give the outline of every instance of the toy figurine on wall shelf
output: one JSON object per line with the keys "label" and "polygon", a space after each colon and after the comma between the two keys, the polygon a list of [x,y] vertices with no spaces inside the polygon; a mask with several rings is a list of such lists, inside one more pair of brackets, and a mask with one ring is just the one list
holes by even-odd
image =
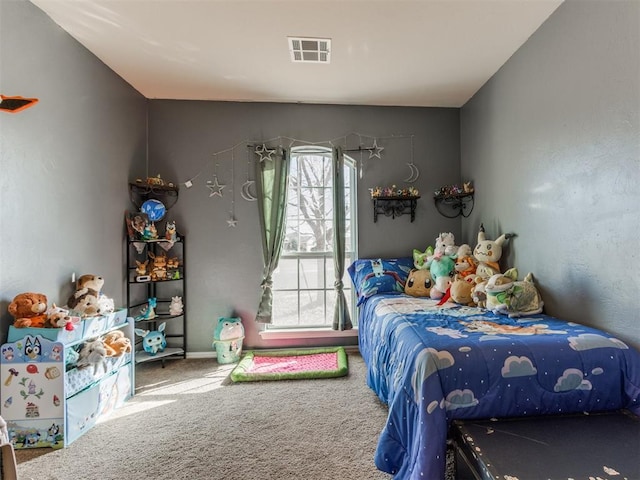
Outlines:
{"label": "toy figurine on wall shelf", "polygon": [[170,221],[172,222],[167,221],[166,223],[165,232],[165,239],[173,243],[177,241],[177,236],[176,225],[175,221]]}
{"label": "toy figurine on wall shelf", "polygon": [[155,281],[160,280],[167,280],[167,254],[163,253],[156,255],[149,251],[148,256],[152,259],[153,263],[151,269],[151,280]]}
{"label": "toy figurine on wall shelf", "polygon": [[181,315],[183,312],[183,306],[182,297],[178,296],[173,296],[169,307],[169,314],[175,316]]}
{"label": "toy figurine on wall shelf", "polygon": [[157,230],[154,223],[152,222],[145,225],[142,236],[143,240],[154,240],[158,238],[158,235]]}
{"label": "toy figurine on wall shelf", "polygon": [[154,297],[149,297],[147,303],[147,304],[144,308],[140,313],[140,314],[135,317],[135,321],[150,320],[156,317],[155,309],[157,305],[157,299]]}

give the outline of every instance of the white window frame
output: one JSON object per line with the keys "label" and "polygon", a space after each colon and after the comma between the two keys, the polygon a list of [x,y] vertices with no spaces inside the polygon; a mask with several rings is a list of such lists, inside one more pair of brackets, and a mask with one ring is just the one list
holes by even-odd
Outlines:
{"label": "white window frame", "polygon": [[[273,323],[267,325],[267,331],[298,330],[310,331],[331,329],[333,309],[327,310],[327,296],[333,288],[334,278],[326,279],[327,270],[326,265],[331,261],[330,268],[333,269],[333,259],[332,252],[305,252],[287,253],[283,250],[279,261],[297,259],[297,269],[296,288],[278,288],[277,269],[274,275],[274,281],[272,289],[274,297],[274,314]],[[343,278],[346,298],[349,303],[353,326],[357,327],[357,317],[356,300],[347,269],[350,264],[357,256],[357,161],[345,155],[344,160],[345,166],[349,168],[350,175],[349,182],[351,193],[349,197],[351,218],[350,222],[351,244],[345,246],[345,265]],[[302,314],[300,296],[302,292],[324,290],[323,307],[326,316],[322,324],[302,325],[300,319]],[[324,288],[300,288],[300,262],[306,259],[323,259],[325,267]],[[278,292],[297,292],[297,315],[298,321],[296,325],[288,324],[278,324],[276,304]],[[313,153],[324,156],[330,161],[332,157],[332,148],[313,146],[291,147],[290,156],[309,154]],[[302,188],[299,184],[298,188]]]}

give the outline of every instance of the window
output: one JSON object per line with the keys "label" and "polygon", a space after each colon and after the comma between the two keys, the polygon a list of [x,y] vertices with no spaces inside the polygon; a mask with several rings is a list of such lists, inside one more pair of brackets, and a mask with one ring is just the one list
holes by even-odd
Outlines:
{"label": "window", "polygon": [[[310,328],[331,327],[335,307],[333,245],[333,215],[332,154],[331,149],[314,146],[310,147],[293,147],[291,152],[288,199],[286,218],[286,233],[281,257],[273,278],[273,321],[269,328]],[[355,304],[349,277],[346,269],[356,257],[356,165],[354,160],[345,156],[344,166],[346,221],[344,292],[350,307],[351,319],[355,326]]]}

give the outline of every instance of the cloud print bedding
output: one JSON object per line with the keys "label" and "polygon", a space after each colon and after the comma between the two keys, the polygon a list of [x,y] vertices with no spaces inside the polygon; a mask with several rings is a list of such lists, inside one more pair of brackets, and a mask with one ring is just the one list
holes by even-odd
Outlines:
{"label": "cloud print bedding", "polygon": [[377,467],[399,479],[444,478],[447,429],[451,420],[560,414],[628,409],[640,416],[640,353],[603,331],[540,314],[516,319],[494,314],[482,309],[466,307],[438,307],[434,300],[387,293],[372,296],[361,306],[359,329],[360,350],[367,365],[367,383],[389,407],[388,419],[380,437],[375,459]]}

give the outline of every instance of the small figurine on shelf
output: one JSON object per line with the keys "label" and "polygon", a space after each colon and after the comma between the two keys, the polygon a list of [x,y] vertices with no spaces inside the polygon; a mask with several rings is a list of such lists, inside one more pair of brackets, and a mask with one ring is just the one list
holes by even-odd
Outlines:
{"label": "small figurine on shelf", "polygon": [[140,313],[140,314],[135,317],[135,321],[139,321],[148,320],[154,319],[156,316],[155,309],[157,306],[157,297],[149,297],[147,303],[147,304],[144,308]]}
{"label": "small figurine on shelf", "polygon": [[155,177],[147,177],[146,181],[148,185],[153,185],[164,186],[165,184],[164,180],[162,179],[160,174],[159,174]]}
{"label": "small figurine on shelf", "polygon": [[151,280],[155,281],[160,280],[167,280],[167,254],[163,253],[156,255],[149,251],[148,255],[153,261],[151,272]]}
{"label": "small figurine on shelf", "polygon": [[169,307],[169,314],[172,315],[177,316],[182,314],[183,312],[183,306],[182,297],[178,296],[173,296]]}
{"label": "small figurine on shelf", "polygon": [[146,262],[141,262],[137,260],[135,261],[136,263],[136,271],[137,275],[142,276],[146,276],[147,274],[147,268],[149,261],[149,259],[148,259],[144,261]]}
{"label": "small figurine on shelf", "polygon": [[170,221],[172,222],[167,221],[165,231],[165,239],[173,243],[177,241],[177,236],[176,225],[175,221]]}

